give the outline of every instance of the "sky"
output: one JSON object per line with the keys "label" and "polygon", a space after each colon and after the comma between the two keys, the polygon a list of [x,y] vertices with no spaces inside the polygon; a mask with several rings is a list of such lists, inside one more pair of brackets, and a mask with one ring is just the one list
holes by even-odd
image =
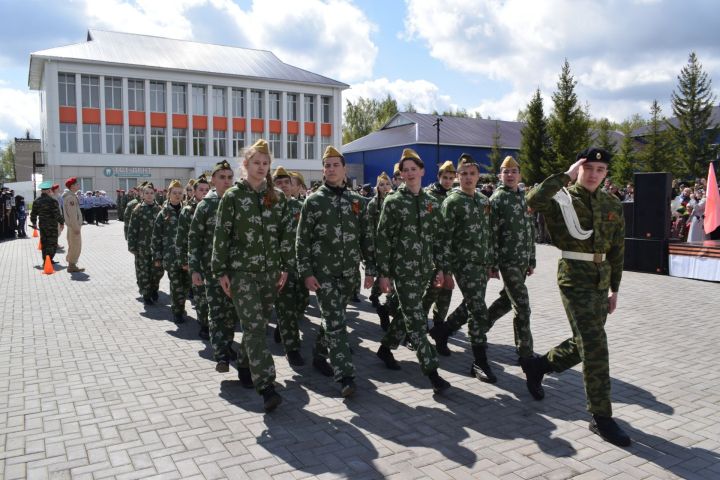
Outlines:
{"label": "sky", "polygon": [[547,115],[562,65],[566,58],[577,83],[576,92],[581,103],[588,106],[592,117],[621,121],[637,113],[647,119],[652,101],[657,98],[666,116],[672,116],[670,101],[678,76],[693,50],[713,82],[714,95],[720,94],[720,8],[715,0],[221,0],[0,0],[0,134],[0,143],[23,135],[28,128],[33,136],[39,136],[39,94],[27,88],[29,57],[32,52],[85,41],[88,28],[146,34],[273,51],[284,62],[348,83],[343,99],[353,101],[360,97],[384,98],[389,94],[396,99],[401,110],[411,103],[419,113],[462,109],[499,120],[515,120],[520,109],[524,109],[537,88],[541,90]]}

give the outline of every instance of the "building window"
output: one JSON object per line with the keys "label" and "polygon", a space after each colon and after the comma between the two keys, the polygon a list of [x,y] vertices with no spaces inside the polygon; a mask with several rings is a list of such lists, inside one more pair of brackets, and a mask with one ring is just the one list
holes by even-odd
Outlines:
{"label": "building window", "polygon": [[75,74],[59,73],[58,76],[59,98],[59,106],[76,106]]}
{"label": "building window", "polygon": [[206,90],[204,86],[197,86],[193,85],[192,87],[193,115],[206,115]]}
{"label": "building window", "polygon": [[186,86],[181,84],[172,84],[172,113],[181,114],[187,114],[186,99]]}
{"label": "building window", "polygon": [[330,107],[331,101],[331,97],[325,96],[321,97],[322,102],[321,115],[321,123],[331,123],[331,111]]}
{"label": "building window", "polygon": [[77,153],[77,128],[76,124],[70,123],[60,123],[60,148],[61,152],[68,153]]}
{"label": "building window", "polygon": [[263,113],[263,92],[255,90],[251,90],[251,118],[262,119],[264,118]]}
{"label": "building window", "polygon": [[233,149],[232,153],[233,157],[239,157],[245,145],[245,132],[241,131],[233,131],[232,142]]}
{"label": "building window", "polygon": [[119,178],[119,187],[127,192],[131,189],[137,186],[138,182],[138,178]]}
{"label": "building window", "polygon": [[83,151],[86,153],[100,153],[100,126],[96,124],[85,124],[82,131],[83,133]]}
{"label": "building window", "polygon": [[187,140],[187,130],[185,129],[173,128],[173,154],[176,155],[183,155],[183,156],[187,154],[186,144]]}
{"label": "building window", "polygon": [[226,131],[215,130],[213,133],[213,140],[214,156],[220,156],[224,157],[227,153],[226,144]]}
{"label": "building window", "polygon": [[165,102],[166,98],[165,93],[165,82],[150,82],[150,112],[160,112],[162,113],[166,111]]}
{"label": "building window", "polygon": [[270,133],[269,138],[271,153],[274,158],[279,158],[282,154],[281,142],[281,138],[280,134],[276,133]]}
{"label": "building window", "polygon": [[143,155],[145,148],[144,149],[145,141],[145,127],[131,126],[129,128],[129,144],[130,154],[134,154]]}
{"label": "building window", "polygon": [[241,89],[232,88],[232,117],[245,117],[245,91]]}
{"label": "building window", "polygon": [[129,110],[134,111],[145,111],[144,102],[144,80],[134,80],[130,79],[128,82],[128,106]]}
{"label": "building window", "polygon": [[315,96],[305,95],[304,98],[304,122],[315,122]]}
{"label": "building window", "polygon": [[305,135],[304,150],[305,150],[304,155],[304,159],[315,159],[315,136]]}
{"label": "building window", "polygon": [[99,108],[99,77],[95,76],[81,75],[81,85],[82,107],[87,108]]}
{"label": "building window", "polygon": [[206,130],[194,129],[193,132],[193,156],[207,156],[206,147]]}
{"label": "building window", "polygon": [[320,154],[324,154],[326,149],[331,145],[332,145],[332,137],[327,137],[323,135],[320,139]]}
{"label": "building window", "polygon": [[297,94],[287,94],[287,121],[298,121],[297,108]]}
{"label": "building window", "polygon": [[251,132],[250,143],[248,144],[253,145],[257,142],[257,141],[263,138],[263,132]]}
{"label": "building window", "polygon": [[80,191],[85,192],[89,191],[93,191],[93,179],[90,177],[82,177],[80,178],[79,179],[80,187]]}
{"label": "building window", "polygon": [[279,92],[269,92],[269,118],[273,120],[280,120],[280,107],[281,97]]}
{"label": "building window", "polygon": [[123,134],[123,127],[118,125],[106,125],[106,153],[122,154]]}
{"label": "building window", "polygon": [[298,159],[298,134],[287,134],[287,159]]}
{"label": "building window", "polygon": [[151,127],[151,139],[150,137],[151,144],[151,154],[156,155],[165,155],[165,151],[166,129],[158,127]]}
{"label": "building window", "polygon": [[108,109],[113,109],[122,110],[122,79],[114,77],[106,77],[104,80],[105,108]]}
{"label": "building window", "polygon": [[213,116],[226,116],[226,100],[225,89],[221,87],[212,87],[213,111]]}

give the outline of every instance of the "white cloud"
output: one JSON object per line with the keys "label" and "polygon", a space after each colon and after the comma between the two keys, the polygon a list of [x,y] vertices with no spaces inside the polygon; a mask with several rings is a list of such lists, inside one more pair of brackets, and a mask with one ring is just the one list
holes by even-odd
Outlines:
{"label": "white cloud", "polygon": [[398,79],[392,81],[386,78],[379,78],[352,85],[350,89],[343,92],[343,108],[346,100],[354,102],[360,97],[382,100],[389,95],[395,99],[401,111],[411,103],[419,113],[429,113],[433,111],[441,112],[450,108],[458,108],[451,101],[449,96],[440,94],[439,86],[425,80],[408,80]]}
{"label": "white cloud", "polygon": [[85,14],[91,27],[132,33],[146,34],[179,39],[192,39],[192,23],[186,15],[188,9],[203,4],[206,0],[137,0],[133,2],[121,0],[85,0]]}
{"label": "white cloud", "polygon": [[39,96],[37,92],[32,92],[9,88],[0,88],[0,141],[6,141],[16,137],[20,137],[24,135],[26,130],[29,129],[34,137],[39,138],[40,134],[39,115]]}

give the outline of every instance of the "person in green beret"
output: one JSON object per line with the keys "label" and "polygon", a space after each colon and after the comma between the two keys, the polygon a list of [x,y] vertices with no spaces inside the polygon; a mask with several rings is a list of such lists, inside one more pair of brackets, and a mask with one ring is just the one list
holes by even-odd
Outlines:
{"label": "person in green beret", "polygon": [[56,199],[52,196],[51,191],[53,185],[51,181],[44,181],[39,186],[41,193],[41,197],[34,201],[32,205],[30,219],[33,230],[39,227],[40,237],[40,241],[42,248],[42,260],[48,257],[55,264],[54,258],[58,247],[58,237],[64,226],[65,221]]}

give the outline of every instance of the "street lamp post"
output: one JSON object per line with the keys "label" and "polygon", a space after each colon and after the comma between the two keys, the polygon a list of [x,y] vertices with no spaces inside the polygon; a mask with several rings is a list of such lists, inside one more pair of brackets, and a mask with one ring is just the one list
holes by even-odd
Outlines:
{"label": "street lamp post", "polygon": [[436,165],[439,166],[440,164],[440,125],[442,121],[443,123],[443,119],[437,116],[435,124],[434,122],[433,124],[436,128]]}

